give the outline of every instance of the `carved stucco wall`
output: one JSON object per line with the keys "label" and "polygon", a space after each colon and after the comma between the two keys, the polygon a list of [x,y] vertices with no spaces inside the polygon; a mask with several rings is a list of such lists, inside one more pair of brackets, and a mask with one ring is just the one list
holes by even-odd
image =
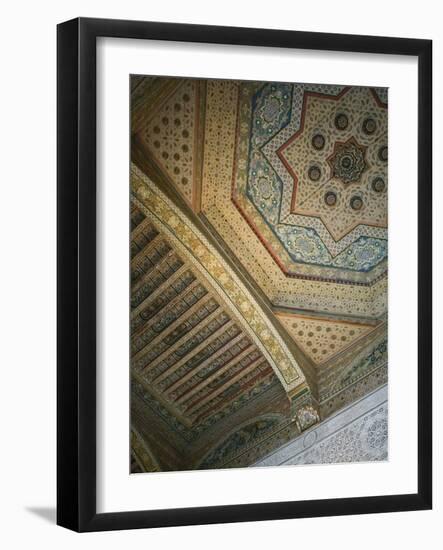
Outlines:
{"label": "carved stucco wall", "polygon": [[294,440],[278,449],[253,465],[255,466],[271,466],[305,464],[380,461],[388,459],[388,392],[386,384],[365,397],[337,413],[315,427],[310,429]]}

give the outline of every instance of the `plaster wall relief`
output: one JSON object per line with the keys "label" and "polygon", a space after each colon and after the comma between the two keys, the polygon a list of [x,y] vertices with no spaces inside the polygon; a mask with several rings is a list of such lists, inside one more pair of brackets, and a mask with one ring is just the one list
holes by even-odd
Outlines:
{"label": "plaster wall relief", "polygon": [[388,459],[388,420],[387,387],[383,386],[340,411],[334,415],[255,463],[254,466],[269,466],[315,464],[333,464],[347,462],[383,461]]}
{"label": "plaster wall relief", "polygon": [[370,430],[371,423],[388,410],[369,411],[365,420],[350,417],[361,409],[351,407],[387,383],[388,141],[388,98],[386,89],[332,85],[133,76],[131,83],[131,299],[131,364],[133,424],[132,463],[134,472],[252,466],[274,451],[323,431],[344,410],[348,425],[332,438],[294,461],[360,460],[380,460],[383,453],[365,441],[381,442],[382,422]]}

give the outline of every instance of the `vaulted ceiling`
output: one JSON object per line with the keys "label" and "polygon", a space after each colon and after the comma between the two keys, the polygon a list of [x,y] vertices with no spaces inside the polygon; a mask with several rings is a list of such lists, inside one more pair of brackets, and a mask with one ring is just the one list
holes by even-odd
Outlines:
{"label": "vaulted ceiling", "polygon": [[354,87],[184,79],[134,76],[131,80],[132,91],[131,322],[132,428],[133,472],[247,465],[386,380],[387,238],[387,90]]}

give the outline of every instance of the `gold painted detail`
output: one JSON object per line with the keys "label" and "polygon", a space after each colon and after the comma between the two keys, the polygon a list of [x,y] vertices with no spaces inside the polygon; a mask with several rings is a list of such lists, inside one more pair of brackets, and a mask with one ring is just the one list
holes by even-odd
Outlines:
{"label": "gold painted detail", "polygon": [[309,318],[296,315],[279,313],[277,317],[293,339],[312,360],[317,364],[323,363],[354,343],[358,339],[372,331],[376,327],[365,323],[349,323],[341,321],[334,321]]}
{"label": "gold painted detail", "polygon": [[161,192],[137,167],[133,164],[131,181],[133,193],[140,203],[139,207],[157,223],[161,224],[171,240],[175,241],[178,246],[186,249],[187,253],[196,260],[195,264],[208,280],[209,278],[213,287],[218,289],[224,300],[230,302],[232,311],[240,321],[245,329],[252,337],[270,363],[286,390],[291,390],[305,383],[305,378],[298,364],[270,322],[266,319],[266,315],[237,277],[228,268],[218,254],[193,225]]}

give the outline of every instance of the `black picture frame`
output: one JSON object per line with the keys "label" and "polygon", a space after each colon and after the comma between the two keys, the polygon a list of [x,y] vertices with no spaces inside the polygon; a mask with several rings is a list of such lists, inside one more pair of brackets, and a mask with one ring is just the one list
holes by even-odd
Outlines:
{"label": "black picture frame", "polygon": [[[57,524],[79,532],[264,520],[431,509],[432,503],[432,219],[432,45],[431,40],[332,34],[150,22],[79,18],[58,25],[57,174],[58,185],[57,216],[58,289],[57,294],[57,364]],[[108,513],[96,513],[96,252],[96,41],[97,37],[106,37],[305,49],[310,50],[408,55],[418,57],[418,389],[418,493],[383,496],[218,506]]]}

